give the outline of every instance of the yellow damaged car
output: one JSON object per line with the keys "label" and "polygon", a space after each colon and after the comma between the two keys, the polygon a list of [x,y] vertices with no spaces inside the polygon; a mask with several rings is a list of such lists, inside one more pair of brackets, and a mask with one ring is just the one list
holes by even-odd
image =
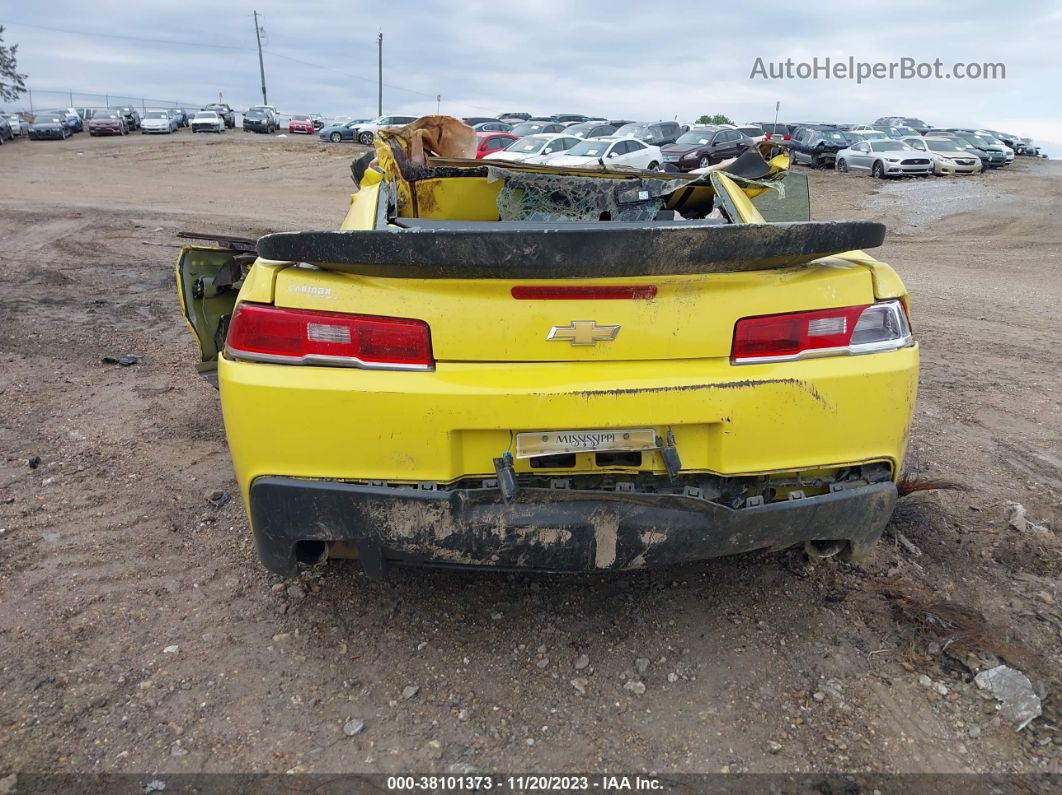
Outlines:
{"label": "yellow damaged car", "polygon": [[541,165],[412,157],[404,139],[381,132],[375,152],[352,166],[357,187],[340,230],[268,234],[251,254],[221,245],[184,248],[176,269],[182,308],[201,348],[200,371],[218,383],[228,442],[259,559],[280,576],[330,557],[356,557],[373,576],[399,564],[584,572],[652,567],[754,550],[805,545],[810,555],[858,557],[874,544],[891,516],[915,400],[918,365],[905,288],[894,270],[862,252],[884,240],[880,223],[808,221],[807,185],[788,173],[788,153],[770,140],[718,169],[681,175],[616,168],[564,169]]}

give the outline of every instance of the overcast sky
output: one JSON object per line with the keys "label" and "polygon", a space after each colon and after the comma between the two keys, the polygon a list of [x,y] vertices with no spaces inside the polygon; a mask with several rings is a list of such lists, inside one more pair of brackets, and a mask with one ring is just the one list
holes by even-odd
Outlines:
{"label": "overcast sky", "polygon": [[[440,93],[442,111],[459,115],[491,115],[507,111],[588,113],[615,118],[692,120],[703,113],[723,112],[738,121],[770,121],[779,99],[783,121],[867,122],[883,115],[913,115],[942,126],[985,126],[1053,142],[1052,155],[1062,156],[1062,3],[1032,0],[1014,4],[975,0],[932,7],[905,0],[811,3],[652,3],[617,0],[412,1],[391,3],[251,0],[246,4],[201,0],[119,1],[49,0],[45,3],[10,2],[1,18],[7,44],[18,43],[19,68],[28,75],[36,106],[68,104],[45,90],[110,93],[199,104],[216,99],[219,91],[235,108],[261,102],[252,8],[262,13],[268,99],[282,111],[370,117],[376,115],[376,33],[384,33],[384,113],[433,113]],[[888,62],[907,56],[922,62],[940,58],[947,72],[955,62],[1003,62],[1007,79],[983,80],[800,80],[749,79],[756,59],[807,61],[813,57]],[[75,104],[104,104],[102,98],[75,95]]]}

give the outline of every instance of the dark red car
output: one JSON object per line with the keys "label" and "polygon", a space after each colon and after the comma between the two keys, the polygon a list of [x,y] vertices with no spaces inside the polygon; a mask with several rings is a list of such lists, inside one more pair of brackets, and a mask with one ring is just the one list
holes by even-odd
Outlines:
{"label": "dark red car", "polygon": [[509,133],[497,132],[477,132],[478,145],[476,157],[479,159],[484,157],[488,154],[504,149],[515,141],[520,137]]}
{"label": "dark red car", "polygon": [[118,111],[102,111],[95,114],[88,122],[88,128],[91,136],[108,135],[124,135],[128,133],[128,126],[124,115]]}
{"label": "dark red car", "polygon": [[312,118],[309,115],[294,115],[290,118],[288,130],[290,134],[300,133],[313,134],[315,130]]}

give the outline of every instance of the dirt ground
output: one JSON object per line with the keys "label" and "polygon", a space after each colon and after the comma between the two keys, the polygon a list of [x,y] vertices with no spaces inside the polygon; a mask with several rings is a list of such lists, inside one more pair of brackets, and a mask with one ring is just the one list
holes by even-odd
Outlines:
{"label": "dirt ground", "polygon": [[[257,565],[239,501],[215,508],[206,498],[216,488],[236,493],[215,390],[194,374],[194,346],[179,313],[173,281],[176,230],[199,229],[236,234],[337,225],[346,207],[352,147],[233,133],[212,137],[180,135],[20,143],[0,149],[0,748],[0,779],[13,771],[203,772],[618,771],[634,772],[1059,771],[1062,758],[1062,564],[1062,277],[1062,171],[1058,162],[1019,162],[1005,172],[965,178],[882,184],[867,177],[810,171],[816,217],[884,219],[891,231],[878,257],[896,266],[910,290],[924,364],[909,466],[923,477],[952,479],[966,490],[916,493],[904,499],[889,532],[868,564],[808,563],[802,553],[754,554],[664,571],[604,577],[557,577],[398,571],[385,581],[366,580],[354,562],[331,562],[283,583]],[[1018,733],[970,680],[991,655],[1021,669],[1047,693],[1043,716]],[[1042,531],[1008,527],[1005,507],[1019,502]],[[102,357],[130,353],[143,358],[131,368],[102,363]],[[343,731],[352,718],[365,723],[353,737]]]}

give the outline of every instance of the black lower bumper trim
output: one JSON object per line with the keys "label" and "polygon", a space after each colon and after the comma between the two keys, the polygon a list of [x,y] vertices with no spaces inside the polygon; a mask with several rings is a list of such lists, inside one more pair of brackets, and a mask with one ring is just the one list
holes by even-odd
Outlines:
{"label": "black lower bumper trim", "polygon": [[694,561],[760,549],[782,549],[810,540],[848,541],[857,552],[878,540],[896,504],[896,488],[891,482],[854,486],[819,496],[733,509],[696,497],[653,493],[521,488],[512,502],[503,502],[497,489],[434,489],[400,488],[281,477],[256,478],[250,489],[250,509],[257,554],[267,569],[287,577],[296,570],[296,545],[305,541],[345,542],[356,547],[367,567],[379,572],[387,562],[569,572],[634,569]]}

